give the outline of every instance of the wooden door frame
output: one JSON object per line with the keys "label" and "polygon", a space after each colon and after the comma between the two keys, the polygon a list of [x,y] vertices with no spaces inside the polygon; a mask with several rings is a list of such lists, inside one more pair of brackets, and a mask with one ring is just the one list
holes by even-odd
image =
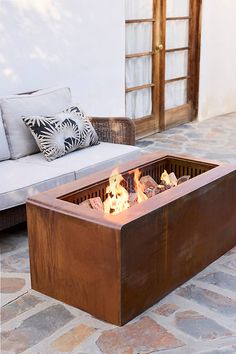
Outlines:
{"label": "wooden door frame", "polygon": [[159,102],[160,101],[159,113],[160,131],[170,128],[179,124],[188,122],[196,119],[198,112],[199,84],[200,62],[201,34],[202,12],[202,0],[190,0],[190,10],[189,15],[190,19],[189,28],[189,43],[188,74],[189,78],[187,84],[187,104],[174,108],[166,110],[164,109],[165,101],[165,57],[166,53],[165,49],[166,31],[166,27],[164,22],[166,22],[166,0],[153,0],[160,4],[160,11],[159,15],[162,19],[160,35],[161,33],[161,41],[164,45],[164,49],[160,54],[160,84],[163,89],[160,92]]}
{"label": "wooden door frame", "polygon": [[[136,119],[134,121],[136,128],[136,137],[139,138],[155,133],[177,125],[178,124],[188,122],[193,120],[197,117],[198,111],[199,83],[200,59],[201,30],[202,0],[190,0],[190,10],[189,17],[191,18],[189,28],[189,43],[192,44],[189,50],[188,75],[192,79],[188,79],[187,90],[187,100],[189,103],[179,107],[167,110],[165,110],[165,52],[166,24],[166,0],[153,0],[153,54],[152,52],[153,61],[152,68],[153,72],[152,77],[153,77],[152,82],[157,84],[152,87],[152,113],[150,116]],[[154,49],[160,44],[164,46],[163,50],[159,51]],[[194,35],[194,42],[192,36]]]}
{"label": "wooden door frame", "polygon": [[[192,50],[191,57],[191,61],[196,61],[194,67],[192,64],[192,71],[190,75],[191,75],[192,79],[192,86],[190,89],[191,98],[193,106],[193,115],[192,120],[193,120],[197,117],[198,113],[199,91],[200,69],[200,64],[201,42],[202,19],[202,0],[190,0],[191,2],[191,9],[190,16],[192,17],[192,21],[193,31],[191,32],[194,32],[196,37],[196,41],[195,45]],[[190,64],[189,67],[191,67]]]}

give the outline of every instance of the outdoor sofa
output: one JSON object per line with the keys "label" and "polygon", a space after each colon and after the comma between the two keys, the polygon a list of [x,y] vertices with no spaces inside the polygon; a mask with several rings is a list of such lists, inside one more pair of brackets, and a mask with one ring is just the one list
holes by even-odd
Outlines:
{"label": "outdoor sofa", "polygon": [[82,176],[88,175],[100,169],[118,165],[125,160],[135,158],[140,151],[135,145],[135,129],[132,120],[125,118],[89,118],[98,135],[101,144],[77,150],[55,160],[48,162],[39,150],[33,153],[30,144],[32,137],[30,132],[22,121],[22,116],[29,115],[50,115],[61,111],[72,105],[71,93],[69,87],[59,88],[41,90],[30,93],[1,97],[0,102],[0,213],[0,230],[13,226],[26,220],[25,204],[28,197],[35,194],[78,179]]}

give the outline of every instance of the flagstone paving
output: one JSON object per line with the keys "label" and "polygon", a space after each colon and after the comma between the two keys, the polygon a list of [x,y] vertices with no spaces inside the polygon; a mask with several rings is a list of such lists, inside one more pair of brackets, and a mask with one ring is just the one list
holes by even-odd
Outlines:
{"label": "flagstone paving", "polygon": [[[1,354],[17,353],[34,354],[58,354],[62,353],[83,354],[146,354],[150,353],[163,354],[236,354],[236,247],[227,253],[196,276],[129,323],[121,328],[101,321],[82,311],[55,300],[32,290],[30,284],[28,245],[26,226],[24,224],[5,231],[0,234],[1,256],[0,262],[1,268]],[[149,151],[164,150],[168,152],[196,156],[194,157],[211,158],[225,162],[236,163],[236,112],[223,117],[219,117],[203,122],[196,122],[183,125],[141,140],[136,144]]]}
{"label": "flagstone paving", "polygon": [[148,151],[156,151],[156,150],[185,155],[191,155],[197,157],[210,159],[233,163],[236,162],[236,112],[227,115],[218,117],[201,122],[194,122],[182,125],[148,137],[138,141],[137,145]]}

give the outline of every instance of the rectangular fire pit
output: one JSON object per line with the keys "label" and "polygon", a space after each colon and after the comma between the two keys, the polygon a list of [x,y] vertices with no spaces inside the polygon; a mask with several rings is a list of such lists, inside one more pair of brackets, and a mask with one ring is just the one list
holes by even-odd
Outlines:
{"label": "rectangular fire pit", "polygon": [[45,294],[86,311],[101,319],[122,326],[177,287],[236,245],[236,167],[231,165],[219,166],[209,162],[174,156],[147,154],[138,160],[119,166],[119,171],[126,179],[128,184],[132,184],[132,179],[128,172],[138,167],[144,176],[149,175],[158,182],[163,171],[174,172],[178,178],[183,175],[191,175],[191,180],[155,196],[116,215],[112,215],[84,208],[77,204],[87,199],[99,196],[104,200],[111,170],[107,170],[37,195],[28,200],[27,207],[32,288]]}

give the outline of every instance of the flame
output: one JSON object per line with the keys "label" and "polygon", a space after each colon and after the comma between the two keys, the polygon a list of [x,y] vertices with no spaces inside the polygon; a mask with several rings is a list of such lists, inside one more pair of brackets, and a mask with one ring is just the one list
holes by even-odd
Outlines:
{"label": "flame", "polygon": [[134,170],[134,187],[137,194],[138,202],[139,203],[140,203],[148,199],[148,198],[144,193],[144,187],[140,182],[141,171],[139,169],[135,169],[137,170]]}
{"label": "flame", "polygon": [[165,184],[170,186],[173,187],[177,186],[177,179],[174,173],[173,172],[169,174],[168,173],[165,169],[161,176],[161,182],[162,180]]}
{"label": "flame", "polygon": [[111,175],[109,179],[109,184],[106,189],[106,192],[108,195],[107,199],[104,202],[104,211],[105,213],[109,213],[116,214],[129,208],[130,207],[129,198],[129,194],[127,190],[120,184],[124,180],[121,174],[119,174],[117,169],[116,169],[114,170],[113,170]]}
{"label": "flame", "polygon": [[[131,206],[129,200],[129,194],[127,190],[120,184],[124,179],[120,173],[119,175],[118,169],[114,169],[109,179],[109,184],[106,189],[106,192],[108,195],[107,199],[104,202],[104,212],[110,214],[117,214],[127,209]],[[149,198],[144,194],[143,189],[144,188],[139,179],[140,179],[141,172],[137,169],[132,172],[134,175],[134,188],[137,194],[137,198],[138,202],[139,203]]]}
{"label": "flame", "polygon": [[169,175],[165,169],[161,176],[161,181],[165,182],[167,185],[171,185],[171,181],[170,180]]}

